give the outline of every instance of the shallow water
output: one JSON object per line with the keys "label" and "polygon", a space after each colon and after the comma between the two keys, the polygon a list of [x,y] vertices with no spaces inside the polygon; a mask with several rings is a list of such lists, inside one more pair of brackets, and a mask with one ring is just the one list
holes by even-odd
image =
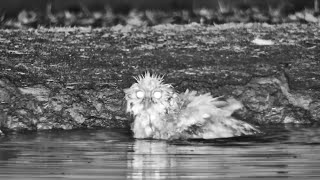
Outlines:
{"label": "shallow water", "polygon": [[152,140],[134,140],[126,130],[87,130],[44,132],[11,135],[4,137],[0,137],[0,179],[236,179],[284,179],[320,179],[320,127],[297,127],[293,126],[281,127],[266,128],[266,134],[256,137],[246,137],[205,141],[201,140],[187,141],[177,141],[171,142]]}

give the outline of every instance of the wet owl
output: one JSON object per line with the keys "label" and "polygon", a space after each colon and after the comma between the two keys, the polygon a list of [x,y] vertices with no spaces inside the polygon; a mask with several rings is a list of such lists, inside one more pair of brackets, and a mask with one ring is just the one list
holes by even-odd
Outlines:
{"label": "wet owl", "polygon": [[134,116],[134,120],[131,126],[135,138],[168,139],[207,139],[222,138],[245,135],[252,135],[260,132],[257,128],[243,121],[234,118],[232,115],[238,109],[242,108],[242,104],[233,98],[223,100],[219,97],[213,98],[210,93],[204,94],[199,94],[195,91],[191,91],[187,90],[183,93],[177,93],[172,86],[163,82],[163,76],[148,73],[135,77],[136,82],[129,88],[124,90],[127,104],[126,111]]}

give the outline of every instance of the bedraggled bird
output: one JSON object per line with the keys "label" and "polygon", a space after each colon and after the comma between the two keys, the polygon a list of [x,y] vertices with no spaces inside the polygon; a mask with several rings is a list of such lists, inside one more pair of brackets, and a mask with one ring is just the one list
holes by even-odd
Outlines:
{"label": "bedraggled bird", "polygon": [[137,82],[133,84],[130,88],[124,90],[127,103],[127,107],[126,111],[134,115],[134,120],[131,126],[135,138],[170,139],[205,139],[224,138],[236,136],[256,134],[260,132],[257,128],[243,121],[234,118],[232,115],[235,111],[244,107],[240,102],[233,98],[223,100],[219,97],[213,98],[209,93],[203,94],[199,94],[195,91],[191,91],[187,90],[183,93],[179,94],[173,89],[172,85],[163,83],[163,77],[147,72],[135,78]]}

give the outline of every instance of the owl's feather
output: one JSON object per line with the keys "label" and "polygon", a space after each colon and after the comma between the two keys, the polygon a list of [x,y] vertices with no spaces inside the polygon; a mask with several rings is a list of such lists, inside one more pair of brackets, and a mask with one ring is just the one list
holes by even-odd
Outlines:
{"label": "owl's feather", "polygon": [[209,93],[198,95],[196,91],[190,91],[188,90],[184,93],[179,94],[175,92],[171,85],[163,83],[163,77],[152,75],[148,72],[143,76],[136,77],[137,82],[132,85],[129,89],[125,89],[127,104],[127,111],[135,116],[132,125],[132,129],[135,138],[173,139],[182,138],[200,138],[207,139],[228,137],[254,134],[260,132],[255,127],[243,121],[235,119],[232,115],[235,111],[242,108],[242,104],[238,101],[232,98],[222,101],[220,97],[213,98]]}

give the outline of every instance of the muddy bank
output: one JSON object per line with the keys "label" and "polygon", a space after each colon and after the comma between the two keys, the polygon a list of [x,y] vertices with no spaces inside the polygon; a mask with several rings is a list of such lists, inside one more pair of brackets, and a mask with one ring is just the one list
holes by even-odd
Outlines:
{"label": "muddy bank", "polygon": [[[122,90],[130,86],[134,80],[132,76],[138,75],[147,70],[165,75],[165,81],[172,84],[179,91],[183,91],[188,88],[204,92],[210,92],[215,96],[233,96],[242,101],[245,108],[236,114],[239,118],[258,124],[279,123],[311,123],[320,121],[320,97],[319,26],[314,24],[288,24],[278,25],[256,24],[229,24],[217,26],[201,26],[197,24],[188,25],[160,25],[152,27],[135,28],[131,26],[117,26],[102,29],[80,28],[63,28],[19,30],[0,30],[0,117],[1,131],[23,130],[64,129],[112,127],[128,127],[132,118],[124,112],[124,95]],[[259,45],[252,40],[257,39],[263,40],[270,40],[271,45]]]}

